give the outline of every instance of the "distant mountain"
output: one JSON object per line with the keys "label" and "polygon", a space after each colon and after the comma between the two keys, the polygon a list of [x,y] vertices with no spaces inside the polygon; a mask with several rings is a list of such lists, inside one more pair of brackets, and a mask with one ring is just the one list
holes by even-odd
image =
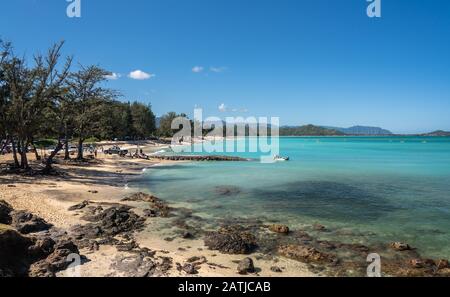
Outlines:
{"label": "distant mountain", "polygon": [[307,126],[295,127],[290,127],[286,126],[280,128],[280,136],[341,136],[345,135],[344,133],[336,130],[317,126],[311,125],[305,125]]}
{"label": "distant mountain", "polygon": [[450,136],[450,132],[442,131],[443,130],[440,130],[432,132],[424,134],[420,135],[422,136],[431,136],[435,137],[442,136]]}
{"label": "distant mountain", "polygon": [[325,128],[334,130],[339,131],[347,135],[394,135],[391,131],[383,129],[378,127],[362,126],[354,126],[349,128],[329,127],[325,127]]}

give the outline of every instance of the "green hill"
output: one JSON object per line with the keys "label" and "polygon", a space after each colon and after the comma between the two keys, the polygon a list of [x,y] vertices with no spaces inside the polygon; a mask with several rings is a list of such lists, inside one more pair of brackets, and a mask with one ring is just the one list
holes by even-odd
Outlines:
{"label": "green hill", "polygon": [[445,132],[447,131],[438,130],[440,131],[435,131],[430,133],[422,134],[422,136],[435,136],[433,137],[446,136],[446,137],[450,136],[450,132]]}
{"label": "green hill", "polygon": [[340,136],[345,135],[345,134],[339,131],[335,130],[312,125],[304,125],[306,126],[294,127],[281,127],[280,130],[280,136]]}

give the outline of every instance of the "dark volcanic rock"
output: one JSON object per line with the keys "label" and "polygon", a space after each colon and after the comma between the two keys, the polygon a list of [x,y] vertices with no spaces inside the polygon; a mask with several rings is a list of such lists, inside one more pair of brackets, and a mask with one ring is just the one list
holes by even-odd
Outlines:
{"label": "dark volcanic rock", "polygon": [[314,226],[313,224],[313,229],[316,231],[326,231],[326,227],[320,224],[315,224]]}
{"label": "dark volcanic rock", "polygon": [[37,239],[34,244],[34,245],[29,247],[28,251],[31,256],[37,259],[44,258],[48,256],[54,251],[55,241],[52,239],[48,237],[42,237],[44,238]]}
{"label": "dark volcanic rock", "polygon": [[219,186],[215,188],[215,192],[219,195],[224,196],[233,196],[237,195],[241,193],[241,191],[238,187],[232,186]]}
{"label": "dark volcanic rock", "polygon": [[393,249],[397,251],[404,251],[411,250],[411,248],[408,244],[400,242],[393,242],[395,243],[391,243],[390,246]]}
{"label": "dark volcanic rock", "polygon": [[421,259],[414,259],[410,261],[410,263],[413,268],[423,268],[425,265],[424,261]]}
{"label": "dark volcanic rock", "polygon": [[[75,254],[79,255],[80,253],[77,246],[73,242],[69,240],[62,240],[56,243],[53,242],[53,248],[50,254],[48,249],[40,253],[49,253],[49,255],[45,258],[32,264],[29,269],[29,277],[54,277],[58,271],[62,271],[68,268],[71,263],[68,258],[70,254]],[[51,242],[41,242],[41,246],[43,244],[46,249],[50,248],[52,244]]]}
{"label": "dark volcanic rock", "polygon": [[182,270],[188,274],[192,275],[194,274],[198,274],[198,272],[195,265],[191,264],[192,263],[188,263],[184,265],[183,264]]}
{"label": "dark volcanic rock", "polygon": [[29,238],[21,234],[12,228],[4,225],[0,225],[0,274],[10,276],[17,276],[53,277],[58,272],[66,269],[70,263],[66,261],[69,254],[79,254],[77,246],[68,240],[59,240],[56,242],[49,237],[43,236],[36,238]]}
{"label": "dark volcanic rock", "polygon": [[230,254],[248,254],[252,252],[257,246],[256,239],[253,235],[248,232],[235,227],[228,227],[226,228],[222,228],[216,232],[211,232],[207,233],[204,239],[204,242],[207,247],[212,250],[218,250],[223,253]]}
{"label": "dark volcanic rock", "polygon": [[98,223],[100,223],[100,227],[105,234],[112,235],[116,235],[124,232],[128,232],[137,230],[143,227],[144,220],[132,212],[126,207],[121,207],[117,208],[109,208],[99,215]]}
{"label": "dark volcanic rock", "polygon": [[93,222],[98,220],[97,216],[104,211],[103,207],[99,206],[89,206],[84,209],[84,215],[80,218],[83,220]]}
{"label": "dark volcanic rock", "polygon": [[96,215],[89,217],[90,224],[75,227],[71,230],[75,237],[79,240],[83,238],[95,239],[115,236],[119,234],[126,234],[143,228],[145,220],[131,211],[129,207],[123,206],[112,207],[103,211]]}
{"label": "dark volcanic rock", "polygon": [[193,263],[198,261],[202,259],[201,258],[197,256],[194,256],[188,259],[187,260],[188,263]]}
{"label": "dark volcanic rock", "polygon": [[278,252],[285,257],[310,263],[311,262],[315,263],[332,262],[333,258],[331,255],[321,252],[313,247],[309,247],[301,245],[288,245],[284,246],[279,246]]}
{"label": "dark volcanic rock", "polygon": [[80,210],[84,208],[89,205],[90,202],[88,201],[83,201],[82,203],[69,207],[69,209],[67,210],[71,211]]}
{"label": "dark volcanic rock", "polygon": [[314,239],[311,235],[304,231],[298,230],[293,232],[293,237],[294,237],[303,242],[309,242],[314,240]]}
{"label": "dark volcanic rock", "polygon": [[271,271],[277,273],[281,273],[283,272],[281,268],[277,266],[272,266],[270,269]]}
{"label": "dark volcanic rock", "polygon": [[145,217],[153,218],[158,216],[157,212],[155,210],[151,209],[144,209],[143,212]]}
{"label": "dark volcanic rock", "polygon": [[450,266],[449,261],[445,259],[442,259],[438,261],[437,266],[438,269],[445,269],[450,268]]}
{"label": "dark volcanic rock", "polygon": [[127,256],[119,256],[116,258],[116,262],[112,264],[111,268],[117,272],[122,273],[126,276],[137,277],[146,277],[150,275],[152,270],[155,268],[155,263],[151,259],[145,258],[139,255],[131,255]]}
{"label": "dark volcanic rock", "polygon": [[48,230],[53,226],[48,223],[43,219],[28,212],[24,211],[13,211],[11,213],[12,221],[11,225],[18,230],[21,234],[27,234],[39,232]]}
{"label": "dark volcanic rock", "polygon": [[291,231],[290,230],[288,226],[284,225],[275,224],[270,226],[269,225],[269,230],[276,233],[287,234]]}
{"label": "dark volcanic rock", "polygon": [[27,260],[28,258],[28,248],[33,245],[33,241],[29,238],[22,235],[15,230],[7,226],[0,224],[0,270],[2,270],[4,275],[11,276],[26,276],[27,269],[29,264]]}
{"label": "dark volcanic rock", "polygon": [[181,235],[182,238],[185,239],[193,239],[194,237],[194,235],[188,231],[184,231]]}
{"label": "dark volcanic rock", "polygon": [[13,210],[12,208],[6,201],[0,200],[0,224],[11,224],[12,219],[10,215],[10,214]]}
{"label": "dark volcanic rock", "polygon": [[246,275],[248,273],[254,273],[255,271],[255,269],[253,261],[251,258],[246,258],[239,262],[237,269],[237,272],[242,275]]}
{"label": "dark volcanic rock", "polygon": [[155,213],[149,216],[150,217],[156,216],[163,217],[169,217],[170,213],[172,209],[170,208],[166,202],[160,199],[155,196],[140,192],[139,192],[121,200],[121,201],[126,202],[146,202],[150,204],[151,206],[151,210]]}

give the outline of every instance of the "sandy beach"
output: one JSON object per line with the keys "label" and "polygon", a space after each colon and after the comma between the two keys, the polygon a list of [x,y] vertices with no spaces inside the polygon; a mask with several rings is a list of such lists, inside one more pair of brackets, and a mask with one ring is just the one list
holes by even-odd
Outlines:
{"label": "sandy beach", "polygon": [[[0,175],[0,200],[4,200],[16,210],[26,210],[44,219],[59,229],[69,230],[75,226],[87,224],[82,218],[82,211],[68,211],[70,207],[86,200],[95,205],[126,204],[133,206],[132,202],[128,203],[120,200],[132,194],[131,190],[127,188],[127,183],[141,175],[144,169],[167,161],[158,161],[120,158],[116,156],[105,156],[99,153],[99,158],[93,163],[83,166],[66,165],[60,164],[54,167],[64,175],[47,177],[41,176],[30,177],[11,175]],[[133,232],[133,240],[142,248],[150,249],[153,253],[154,262],[166,262],[170,264],[157,276],[191,276],[181,268],[188,263],[195,263],[197,271],[193,276],[211,276],[215,277],[230,276],[239,276],[237,269],[238,264],[246,255],[230,255],[211,250],[206,247],[202,238],[186,239],[181,237],[168,239],[164,237],[164,226],[168,219],[160,217],[146,218],[144,230]],[[102,244],[96,249],[81,248],[80,253],[87,258],[80,270],[81,276],[136,276],[139,269],[143,264],[135,261],[135,254],[121,250],[114,245]],[[254,253],[250,255],[255,264],[256,272],[250,276],[315,276],[318,275],[309,271],[306,264],[282,257],[271,257],[258,253]],[[142,215],[142,209],[132,209],[137,215]],[[7,161],[8,156],[0,156],[0,162]],[[57,274],[61,276],[66,276],[64,271]],[[279,268],[278,272],[274,267]]]}

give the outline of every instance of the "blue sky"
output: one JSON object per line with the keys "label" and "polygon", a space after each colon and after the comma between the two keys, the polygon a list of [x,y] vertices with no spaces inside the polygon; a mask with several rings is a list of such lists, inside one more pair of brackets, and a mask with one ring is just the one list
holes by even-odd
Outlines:
{"label": "blue sky", "polygon": [[[63,0],[15,0],[2,2],[0,8],[0,36],[13,42],[17,52],[29,55],[37,51],[44,51],[50,44],[65,39],[64,53],[74,55],[76,61],[85,64],[97,64],[121,76],[118,80],[109,80],[108,85],[123,92],[124,100],[138,100],[150,103],[158,115],[171,110],[191,114],[195,106],[203,107],[206,115],[225,116],[279,116],[282,124],[292,125],[309,123],[334,126],[369,125],[381,126],[399,133],[408,133],[450,128],[450,0],[382,0],[382,19],[369,19],[366,14],[367,1],[363,0],[102,0],[82,0],[82,18],[73,20],[66,16],[67,1]],[[149,79],[136,80],[127,76],[136,69],[151,75]],[[223,104],[227,112],[219,112],[219,106]]]}

